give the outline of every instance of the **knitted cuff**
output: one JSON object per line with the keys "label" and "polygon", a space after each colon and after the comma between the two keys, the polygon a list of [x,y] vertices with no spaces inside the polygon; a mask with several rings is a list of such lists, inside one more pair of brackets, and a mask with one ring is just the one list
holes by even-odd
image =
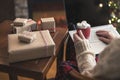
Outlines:
{"label": "knitted cuff", "polygon": [[91,47],[88,40],[87,39],[83,39],[85,40],[75,42],[74,44],[75,48],[76,54],[79,54],[85,51],[91,51]]}
{"label": "knitted cuff", "polygon": [[87,51],[83,51],[85,52],[80,53],[82,54],[76,55],[76,58],[79,70],[81,73],[85,71],[88,71],[93,69],[96,64],[95,58],[95,54],[91,52]]}

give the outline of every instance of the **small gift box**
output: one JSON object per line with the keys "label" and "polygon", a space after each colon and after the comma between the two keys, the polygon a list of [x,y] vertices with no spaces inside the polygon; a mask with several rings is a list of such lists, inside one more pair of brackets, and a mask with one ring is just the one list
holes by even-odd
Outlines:
{"label": "small gift box", "polygon": [[41,18],[41,29],[45,30],[49,30],[51,32],[55,32],[56,31],[55,26],[55,21],[54,17],[50,17],[48,18]]}
{"label": "small gift box", "polygon": [[36,38],[36,34],[31,33],[33,32],[24,31],[23,33],[19,34],[18,33],[18,37],[19,41],[26,43],[30,43],[34,41]]}
{"label": "small gift box", "polygon": [[90,35],[91,27],[91,25],[86,22],[88,21],[83,21],[80,23],[79,21],[77,24],[77,32],[78,34],[79,30],[81,30],[83,34],[86,39],[89,39]]}
{"label": "small gift box", "polygon": [[37,30],[37,25],[36,21],[32,20],[33,19],[28,19],[27,24],[26,22],[25,26],[22,27],[26,27],[30,26],[31,30],[33,31]]}
{"label": "small gift box", "polygon": [[13,22],[14,26],[24,26],[26,23],[28,19],[24,18],[16,18]]}
{"label": "small gift box", "polygon": [[14,33],[18,34],[23,32],[26,31],[32,31],[30,26],[22,26],[24,27],[13,26],[13,33]]}
{"label": "small gift box", "polygon": [[[26,23],[25,24],[21,26],[19,25],[15,25],[15,23],[12,24],[13,29],[13,33],[18,33],[16,34],[21,33],[25,31],[33,31],[37,30],[37,25],[36,21],[35,21],[31,19],[27,19]],[[17,22],[19,21],[14,20]],[[21,18],[20,17],[20,19],[21,19]],[[24,21],[24,18],[23,19]],[[22,22],[22,21],[21,20],[21,22]]]}
{"label": "small gift box", "polygon": [[55,44],[48,30],[45,30],[41,31],[35,31],[30,33],[36,34],[36,36],[37,38],[32,42],[28,44],[27,43],[23,43],[18,40],[18,34],[9,34],[8,37],[8,47],[9,57],[9,61],[10,63],[22,61],[34,59],[48,57],[53,56],[55,52]]}

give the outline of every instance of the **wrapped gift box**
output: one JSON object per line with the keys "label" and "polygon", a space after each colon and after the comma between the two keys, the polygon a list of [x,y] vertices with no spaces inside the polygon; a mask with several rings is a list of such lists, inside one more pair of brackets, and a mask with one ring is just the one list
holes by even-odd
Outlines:
{"label": "wrapped gift box", "polygon": [[44,30],[49,30],[51,32],[55,32],[56,31],[55,26],[55,21],[54,17],[51,17],[47,18],[41,18],[41,23],[42,21],[41,26],[41,28]]}
{"label": "wrapped gift box", "polygon": [[13,22],[14,26],[24,26],[26,24],[27,20],[28,19],[22,18],[16,18]]}
{"label": "wrapped gift box", "polygon": [[55,52],[55,44],[48,30],[45,30],[41,31],[35,31],[30,33],[36,34],[37,39],[30,43],[29,44],[20,42],[18,39],[18,34],[9,34],[8,37],[8,45],[9,59],[10,63],[22,61],[33,59],[48,57],[53,56]]}
{"label": "wrapped gift box", "polygon": [[[37,30],[37,25],[36,21],[35,21],[31,19],[17,18],[16,18],[13,23],[12,25],[13,29],[13,33],[18,33],[16,34],[24,32],[25,31],[33,31]],[[25,25],[20,25],[20,24],[24,24]],[[26,20],[27,20],[27,21],[26,22]],[[16,22],[16,23],[15,24],[15,22]],[[18,26],[18,24],[19,24],[19,25]]]}
{"label": "wrapped gift box", "polygon": [[32,34],[34,33],[27,31],[22,32],[24,33],[18,34],[18,37],[19,41],[26,43],[30,43],[34,41],[36,38],[36,34]]}
{"label": "wrapped gift box", "polygon": [[31,26],[22,26],[24,27],[13,26],[13,33],[14,33],[18,34],[23,32],[26,31],[32,31],[31,28]]}
{"label": "wrapped gift box", "polygon": [[26,22],[25,26],[22,27],[26,27],[30,26],[31,30],[33,31],[37,30],[37,25],[36,21],[32,20],[33,19],[28,19],[27,24]]}

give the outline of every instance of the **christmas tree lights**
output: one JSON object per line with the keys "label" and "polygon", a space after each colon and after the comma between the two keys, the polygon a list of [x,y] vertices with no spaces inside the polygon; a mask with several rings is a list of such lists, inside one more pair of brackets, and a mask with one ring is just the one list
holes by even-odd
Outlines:
{"label": "christmas tree lights", "polygon": [[109,9],[110,15],[108,22],[109,22],[109,23],[114,25],[118,31],[119,33],[120,31],[120,0],[100,0],[99,7],[103,8],[104,6],[104,8],[107,7],[108,11]]}

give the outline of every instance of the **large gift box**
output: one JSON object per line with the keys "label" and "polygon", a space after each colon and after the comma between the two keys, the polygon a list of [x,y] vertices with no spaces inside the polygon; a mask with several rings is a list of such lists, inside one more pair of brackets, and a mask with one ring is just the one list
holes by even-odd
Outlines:
{"label": "large gift box", "polygon": [[49,57],[54,55],[55,51],[55,44],[48,30],[45,30],[41,31],[35,31],[30,33],[36,34],[36,38],[37,37],[34,41],[30,43],[26,43],[20,42],[18,38],[18,34],[9,34],[8,37],[8,47],[9,57],[9,61],[10,63],[22,61],[27,60],[39,58]]}
{"label": "large gift box", "polygon": [[56,24],[55,26],[55,21],[54,17],[49,17],[47,18],[41,18],[41,28],[44,30],[49,30],[51,32],[55,32],[57,30],[55,28]]}

